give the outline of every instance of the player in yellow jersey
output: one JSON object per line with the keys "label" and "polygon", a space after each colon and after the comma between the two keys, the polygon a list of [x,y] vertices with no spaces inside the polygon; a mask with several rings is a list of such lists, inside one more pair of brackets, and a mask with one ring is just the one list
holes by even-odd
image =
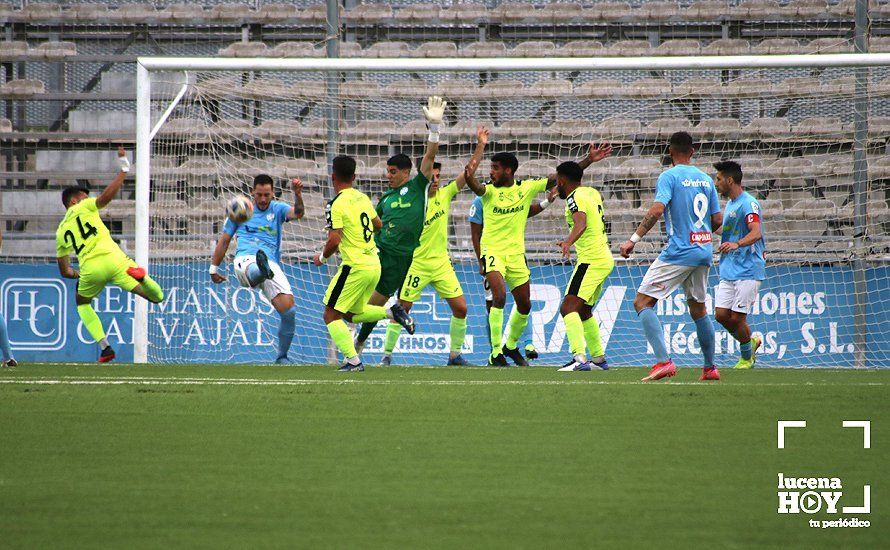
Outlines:
{"label": "player in yellow jersey", "polygon": [[[58,265],[61,276],[78,280],[76,298],[77,311],[85,327],[102,349],[98,362],[107,362],[115,359],[115,354],[108,342],[101,322],[90,303],[109,282],[155,303],[161,302],[164,296],[162,288],[127,256],[114,241],[99,214],[99,210],[109,204],[121,187],[130,167],[123,147],[118,147],[118,158],[121,171],[103,192],[96,198],[90,198],[88,189],[80,187],[67,187],[61,194],[66,213],[57,230],[56,236]],[[77,256],[79,272],[71,267],[69,257],[72,252]]]}
{"label": "player in yellow jersey", "polygon": [[[439,187],[441,172],[441,163],[434,163],[432,176],[428,190],[427,207],[419,246],[414,251],[413,258],[398,296],[400,302],[406,311],[410,311],[413,303],[419,299],[424,288],[429,285],[433,286],[440,298],[446,300],[452,312],[450,323],[450,351],[447,365],[458,366],[468,365],[461,352],[466,333],[467,304],[448,252],[448,229],[452,199],[466,186],[466,179],[463,173],[445,186]],[[391,322],[387,327],[382,365],[391,365],[392,353],[398,340],[401,328],[397,323]],[[477,144],[468,168],[473,174],[481,160],[490,132],[483,126],[477,126]]]}
{"label": "player in yellow jersey", "polygon": [[318,266],[323,265],[336,252],[340,252],[342,262],[327,289],[324,299],[325,308],[323,318],[333,342],[346,359],[339,371],[363,371],[364,367],[354,345],[350,331],[344,320],[356,323],[375,322],[388,317],[400,323],[410,334],[414,334],[414,322],[397,302],[390,309],[367,303],[381,276],[381,266],[373,234],[383,226],[368,196],[352,187],[355,178],[356,162],[352,157],[340,156],[333,159],[331,176],[335,195],[326,208],[328,238],[321,253],[314,256],[314,263]]}
{"label": "player in yellow jersey", "polygon": [[[569,161],[557,166],[557,185],[560,198],[566,200],[565,218],[571,233],[559,244],[564,258],[569,258],[574,244],[577,261],[565,292],[561,307],[561,314],[564,320],[572,358],[560,371],[589,371],[594,366],[604,370],[608,369],[599,332],[598,320],[593,316],[592,311],[601,294],[605,280],[614,268],[614,260],[610,250],[606,231],[604,205],[600,193],[594,188],[581,186],[584,170],[577,162]],[[589,363],[585,351],[588,347],[592,357]]]}
{"label": "player in yellow jersey", "polygon": [[[511,153],[502,152],[491,156],[490,184],[484,185],[474,180],[466,183],[482,199],[484,224],[481,242],[480,266],[483,270],[492,293],[492,306],[489,312],[489,327],[491,334],[492,350],[488,364],[507,367],[506,357],[510,357],[518,366],[528,364],[516,346],[526,327],[531,307],[529,278],[530,274],[525,256],[525,228],[531,203],[536,195],[556,185],[556,173],[544,178],[536,178],[517,181],[514,176],[519,164],[517,158]],[[579,163],[584,168],[608,156],[611,152],[611,147],[604,145],[597,146],[591,145],[588,156]],[[515,307],[508,322],[507,329],[503,330],[503,311],[508,287],[515,301]]]}

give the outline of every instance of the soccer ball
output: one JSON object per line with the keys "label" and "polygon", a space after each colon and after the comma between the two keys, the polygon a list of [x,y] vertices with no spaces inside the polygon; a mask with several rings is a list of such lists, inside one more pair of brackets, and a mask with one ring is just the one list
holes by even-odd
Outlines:
{"label": "soccer ball", "polygon": [[244,196],[235,196],[229,200],[226,206],[226,212],[229,219],[236,223],[244,223],[252,217],[253,213],[253,205],[251,200]]}

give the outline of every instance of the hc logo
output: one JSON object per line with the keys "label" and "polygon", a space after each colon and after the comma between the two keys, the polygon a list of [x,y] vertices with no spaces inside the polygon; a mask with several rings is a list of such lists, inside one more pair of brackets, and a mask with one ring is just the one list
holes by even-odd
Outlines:
{"label": "hc logo", "polygon": [[16,350],[54,351],[61,349],[65,346],[67,338],[67,287],[60,281],[52,279],[12,278],[3,282],[0,288],[4,315],[7,321],[10,344]]}

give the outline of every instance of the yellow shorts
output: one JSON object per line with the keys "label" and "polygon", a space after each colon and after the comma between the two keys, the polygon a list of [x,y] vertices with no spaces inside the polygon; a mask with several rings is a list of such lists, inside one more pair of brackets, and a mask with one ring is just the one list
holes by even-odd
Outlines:
{"label": "yellow shorts", "polygon": [[588,305],[594,305],[601,295],[604,283],[606,279],[613,270],[614,264],[611,265],[597,266],[593,264],[582,263],[578,263],[574,269],[564,295],[571,295],[579,297]]}
{"label": "yellow shorts", "polygon": [[362,312],[367,304],[380,278],[381,272],[379,267],[350,266],[342,263],[337,272],[330,282],[324,297],[324,304],[341,313],[352,313],[357,314]]}
{"label": "yellow shorts", "polygon": [[526,283],[530,280],[530,272],[527,263],[526,258],[524,254],[512,254],[508,255],[496,253],[487,254],[484,250],[481,257],[485,264],[484,270],[486,274],[490,272],[499,272],[504,278],[508,289],[512,291],[513,289]]}
{"label": "yellow shorts", "polygon": [[453,267],[449,259],[444,259],[432,263],[414,261],[410,266],[399,294],[400,299],[413,303],[420,299],[422,289],[431,284],[441,299],[452,299],[463,295],[462,289]]}
{"label": "yellow shorts", "polygon": [[126,291],[130,292],[141,283],[126,273],[128,268],[138,266],[135,262],[125,255],[108,255],[91,258],[80,266],[80,274],[77,284],[77,293],[85,298],[94,298],[104,289],[107,284],[111,283]]}

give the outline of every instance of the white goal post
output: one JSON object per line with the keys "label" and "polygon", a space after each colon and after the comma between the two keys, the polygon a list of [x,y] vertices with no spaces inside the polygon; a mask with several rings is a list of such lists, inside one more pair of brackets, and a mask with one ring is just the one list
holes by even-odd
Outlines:
{"label": "white goal post", "polygon": [[[855,70],[855,89],[849,99],[853,99],[852,152],[853,161],[851,203],[853,207],[852,255],[853,287],[849,291],[855,299],[854,318],[850,322],[855,339],[850,348],[855,356],[848,366],[866,366],[866,301],[868,289],[865,279],[864,250],[867,192],[868,95],[866,90],[869,69],[890,67],[890,54],[854,54],[601,58],[488,58],[466,59],[415,58],[371,59],[314,58],[299,59],[168,57],[139,57],[137,63],[135,241],[135,260],[139,265],[150,266],[153,262],[150,233],[152,165],[151,143],[157,130],[183,99],[187,82],[177,94],[171,93],[166,105],[161,105],[152,97],[154,75],[173,72],[210,73],[227,71],[325,74],[330,104],[335,103],[338,90],[336,76],[348,73],[520,73],[565,74],[574,72],[602,74],[611,72],[634,71],[644,75],[654,75],[664,71],[705,71],[719,75],[721,71],[846,68]],[[149,362],[149,306],[144,300],[136,300],[134,314],[134,360],[138,363]],[[338,148],[337,124],[328,125],[328,145],[325,152],[330,159]],[[625,239],[625,234],[610,234],[610,242]],[[654,179],[643,182],[645,189],[654,188]],[[661,102],[663,106],[672,103],[669,99]],[[888,360],[884,354],[877,359]],[[630,116],[636,111],[627,109]]]}

